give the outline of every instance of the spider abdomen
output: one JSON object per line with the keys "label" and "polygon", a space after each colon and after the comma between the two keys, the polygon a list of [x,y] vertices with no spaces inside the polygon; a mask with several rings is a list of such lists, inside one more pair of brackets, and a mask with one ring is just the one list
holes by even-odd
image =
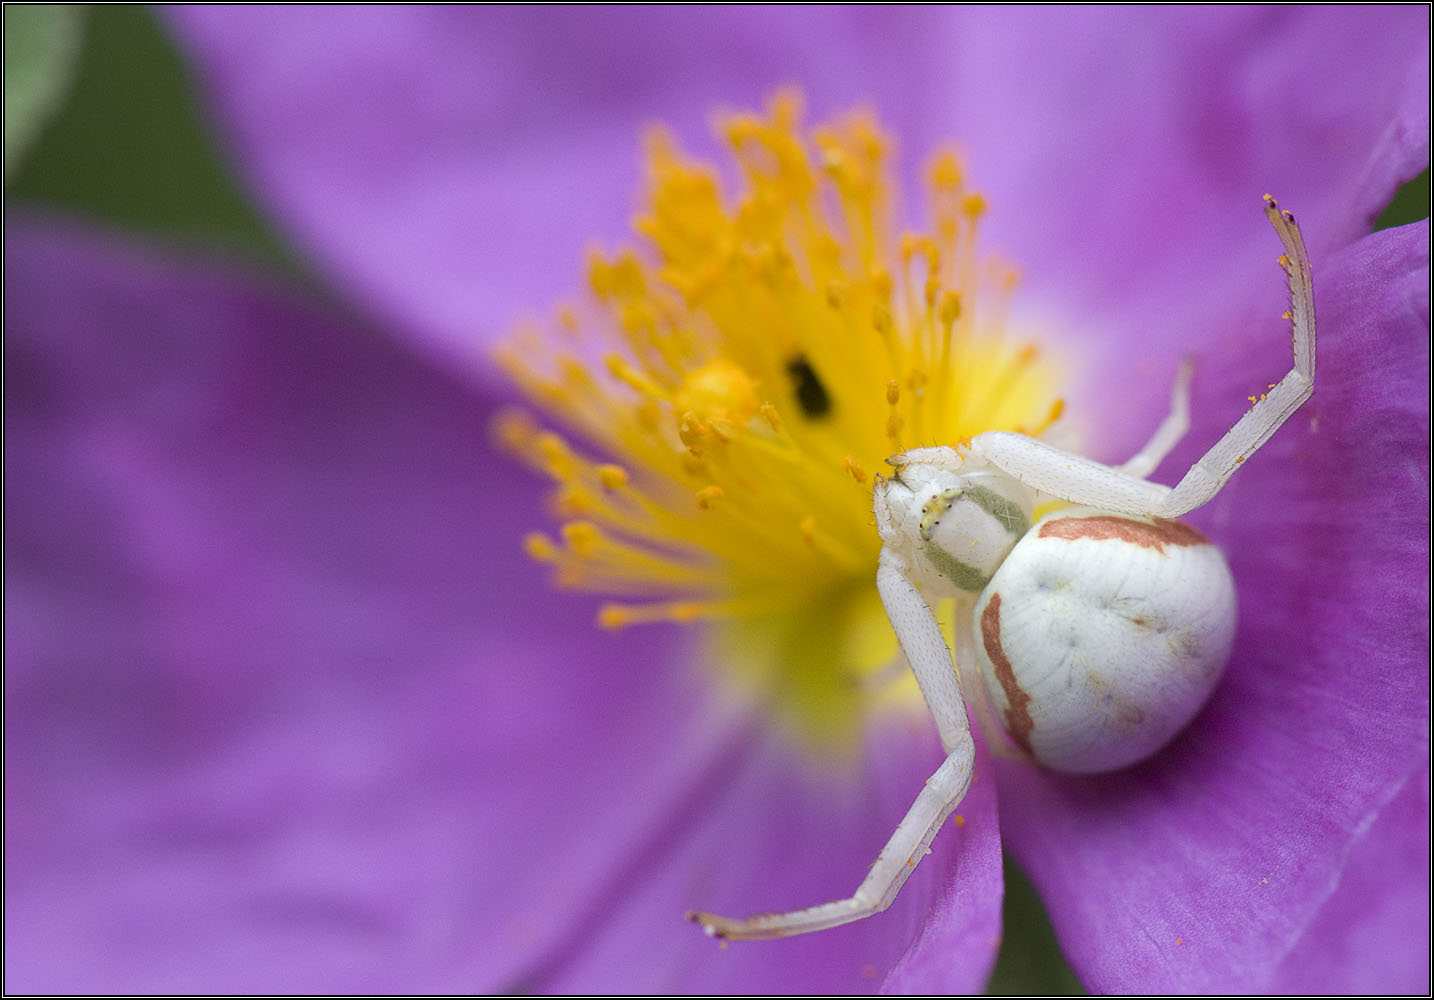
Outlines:
{"label": "spider abdomen", "polygon": [[1220,678],[1232,646],[1237,616],[1233,580],[1222,554],[1197,531],[1179,521],[1131,517],[1074,507],[1045,517],[1020,540],[982,592],[973,613],[976,644],[986,683],[1012,739],[1044,765],[1067,772],[1102,772],[1133,764],[1160,749],[1194,717]]}

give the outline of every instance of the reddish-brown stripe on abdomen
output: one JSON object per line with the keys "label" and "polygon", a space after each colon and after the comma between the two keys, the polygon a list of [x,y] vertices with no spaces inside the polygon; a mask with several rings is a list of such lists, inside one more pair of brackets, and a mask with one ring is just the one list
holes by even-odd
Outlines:
{"label": "reddish-brown stripe on abdomen", "polygon": [[1163,553],[1165,545],[1192,546],[1209,544],[1208,540],[1194,528],[1178,520],[1155,519],[1153,524],[1142,521],[1110,515],[1098,515],[1089,517],[1065,517],[1047,521],[1039,527],[1039,537],[1069,540],[1086,539],[1124,541]]}
{"label": "reddish-brown stripe on abdomen", "polygon": [[1020,688],[1011,664],[1004,652],[1000,637],[1000,594],[993,594],[981,615],[981,629],[983,645],[994,668],[996,677],[1007,697],[1008,707],[1005,712],[1006,728],[1013,741],[1027,753],[1031,754],[1030,734],[1034,726],[1028,707],[1032,698]]}

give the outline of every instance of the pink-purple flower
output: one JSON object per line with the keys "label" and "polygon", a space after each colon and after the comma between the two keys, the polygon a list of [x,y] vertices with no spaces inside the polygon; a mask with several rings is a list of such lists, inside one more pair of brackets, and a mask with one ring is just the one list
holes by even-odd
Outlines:
{"label": "pink-purple flower", "polygon": [[[11,213],[6,232],[6,989],[16,992],[680,992],[971,991],[985,982],[999,929],[1001,838],[1040,889],[1067,957],[1092,991],[1414,991],[1428,989],[1428,223],[1368,234],[1395,187],[1429,165],[1427,10],[966,11],[866,10],[190,10],[168,14],[239,167],[267,208],[356,314],[234,267],[49,218]],[[750,106],[788,81],[802,85],[817,117],[869,99],[900,141],[905,178],[940,140],[959,140],[991,206],[985,238],[1023,266],[1021,299],[1083,364],[1071,406],[1099,459],[1125,456],[1157,421],[1177,357],[1197,357],[1193,428],[1165,469],[1182,469],[1238,416],[1243,398],[1288,369],[1287,345],[1257,336],[1278,274],[1258,201],[1267,190],[1299,214],[1314,262],[1321,354],[1314,398],[1194,521],[1227,551],[1243,601],[1235,656],[1210,706],[1169,750],[1135,769],[1097,778],[1062,778],[984,759],[963,828],[947,828],[895,907],[874,920],[797,941],[718,948],[681,920],[684,909],[800,905],[847,893],[939,756],[932,732],[903,718],[873,718],[858,775],[816,781],[758,709],[717,699],[681,628],[598,633],[591,599],[550,591],[518,542],[539,521],[540,486],[490,448],[484,426],[504,394],[486,351],[524,309],[541,309],[575,285],[584,245],[621,238],[634,204],[639,126],[660,118],[700,149],[712,107]]]}

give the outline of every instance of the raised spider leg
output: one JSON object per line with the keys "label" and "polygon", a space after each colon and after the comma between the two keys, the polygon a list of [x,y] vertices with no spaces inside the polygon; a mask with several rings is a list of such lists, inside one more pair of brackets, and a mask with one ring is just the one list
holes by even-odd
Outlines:
{"label": "raised spider leg", "polygon": [[1172,387],[1170,412],[1143,448],[1117,470],[1124,475],[1144,479],[1155,469],[1189,429],[1189,390],[1194,367],[1192,359],[1186,358],[1181,361]]}
{"label": "raised spider leg", "polygon": [[740,940],[784,937],[832,928],[880,912],[890,905],[919,861],[929,852],[929,845],[969,789],[974,763],[974,745],[946,645],[927,603],[907,577],[901,559],[885,547],[876,579],[883,603],[935,719],[948,758],[928,780],[854,894],[849,898],[791,912],[732,919],[705,913],[689,913],[687,918],[701,925],[710,936]]}
{"label": "raised spider leg", "polygon": [[[1194,367],[1192,358],[1182,359],[1172,386],[1170,411],[1149,440],[1138,453],[1116,469],[1124,475],[1142,479],[1153,471],[1185,434],[1189,426],[1189,390]],[[934,446],[910,450],[889,461],[894,463],[899,457],[901,464],[929,464],[957,473],[962,472],[965,460],[950,447]]]}
{"label": "raised spider leg", "polygon": [[1311,395],[1315,370],[1315,322],[1310,264],[1300,231],[1291,213],[1279,210],[1274,200],[1267,195],[1265,211],[1287,251],[1279,260],[1290,282],[1293,369],[1252,407],[1185,475],[1174,489],[1137,478],[1109,466],[1060,451],[1040,441],[1010,432],[988,432],[975,437],[968,448],[968,457],[986,461],[1039,492],[1072,502],[1122,514],[1178,517],[1208,502],[1230,477]]}
{"label": "raised spider leg", "polygon": [[[1182,359],[1172,386],[1170,411],[1149,440],[1138,453],[1116,469],[1124,475],[1143,479],[1153,471],[1185,434],[1189,426],[1189,392],[1193,369],[1193,359]],[[899,457],[904,464],[930,464],[958,473],[964,461],[949,448],[937,446],[910,450]]]}

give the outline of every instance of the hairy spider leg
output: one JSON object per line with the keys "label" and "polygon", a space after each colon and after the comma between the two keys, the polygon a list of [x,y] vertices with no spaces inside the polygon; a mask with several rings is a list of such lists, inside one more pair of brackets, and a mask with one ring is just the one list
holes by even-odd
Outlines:
{"label": "hairy spider leg", "polygon": [[1315,319],[1310,264],[1303,239],[1293,214],[1281,210],[1267,194],[1265,211],[1287,251],[1279,260],[1290,284],[1293,368],[1238,421],[1184,476],[1174,488],[1133,477],[1119,469],[1061,451],[1036,439],[1009,432],[987,432],[975,437],[966,450],[969,458],[990,463],[1040,493],[1113,513],[1174,518],[1194,510],[1214,497],[1233,473],[1312,395],[1315,370]]}
{"label": "hairy spider leg", "polygon": [[710,935],[724,939],[745,940],[783,937],[829,929],[886,910],[928,850],[933,839],[968,791],[974,766],[974,744],[947,646],[929,606],[910,579],[910,570],[889,545],[883,549],[877,576],[878,592],[935,720],[947,758],[926,783],[854,894],[849,898],[790,912],[733,919],[706,913],[686,914]]}

